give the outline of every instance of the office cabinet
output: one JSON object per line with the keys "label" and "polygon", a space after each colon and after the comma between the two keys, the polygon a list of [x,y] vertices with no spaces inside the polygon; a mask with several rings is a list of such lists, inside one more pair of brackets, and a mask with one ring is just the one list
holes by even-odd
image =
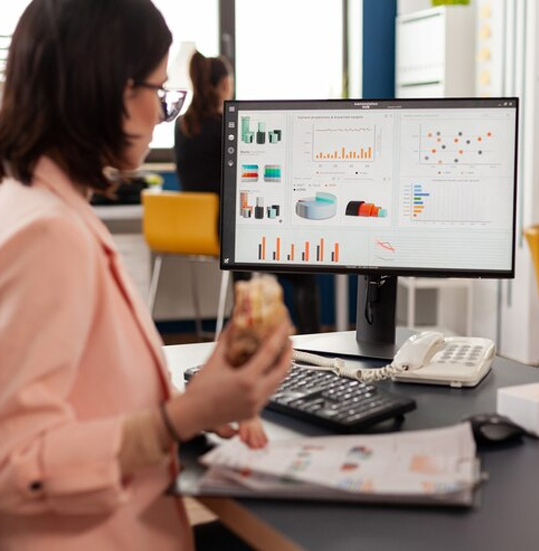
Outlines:
{"label": "office cabinet", "polygon": [[474,29],[475,25],[475,12],[473,6],[443,6],[397,16],[396,39],[396,96],[404,98],[411,97],[431,97],[474,96],[475,61],[473,53],[475,49]]}

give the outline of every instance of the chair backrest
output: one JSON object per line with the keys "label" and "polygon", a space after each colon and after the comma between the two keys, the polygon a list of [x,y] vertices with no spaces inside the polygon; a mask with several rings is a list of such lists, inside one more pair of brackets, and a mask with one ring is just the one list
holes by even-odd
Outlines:
{"label": "chair backrest", "polygon": [[218,224],[219,208],[219,200],[217,195],[212,193],[184,192],[156,192],[146,191],[142,196],[143,208],[143,230],[146,242],[153,251],[162,253],[175,254],[219,256]]}
{"label": "chair backrest", "polygon": [[538,287],[539,289],[539,226],[533,226],[524,230],[524,234],[527,240],[530,250],[535,270]]}

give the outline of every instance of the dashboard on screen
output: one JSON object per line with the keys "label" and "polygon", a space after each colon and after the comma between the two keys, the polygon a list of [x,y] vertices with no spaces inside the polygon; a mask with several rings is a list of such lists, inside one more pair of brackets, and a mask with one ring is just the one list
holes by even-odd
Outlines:
{"label": "dashboard on screen", "polygon": [[225,103],[221,208],[221,266],[226,269],[351,272],[414,275],[514,277],[514,262],[518,101],[514,98],[474,99],[254,101],[231,101]]}

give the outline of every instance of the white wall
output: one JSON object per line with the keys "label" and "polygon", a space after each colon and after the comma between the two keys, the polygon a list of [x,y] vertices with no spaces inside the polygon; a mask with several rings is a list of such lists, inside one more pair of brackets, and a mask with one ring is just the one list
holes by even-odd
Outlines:
{"label": "white wall", "polygon": [[539,361],[539,306],[538,291],[528,246],[523,239],[522,232],[526,227],[539,222],[539,191],[537,184],[539,177],[539,158],[538,154],[539,134],[539,87],[538,80],[539,40],[537,35],[539,28],[539,11],[536,0],[505,0],[505,16],[507,37],[505,66],[504,93],[508,95],[514,94],[521,98],[519,165],[518,184],[519,188],[517,226],[516,276],[513,281],[503,283],[501,296],[500,351],[503,355],[528,363],[537,365]]}

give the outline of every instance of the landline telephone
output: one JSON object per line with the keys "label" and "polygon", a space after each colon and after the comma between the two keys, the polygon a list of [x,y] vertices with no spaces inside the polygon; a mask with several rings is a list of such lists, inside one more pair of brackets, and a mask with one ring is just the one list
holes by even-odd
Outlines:
{"label": "landline telephone", "polygon": [[391,364],[380,368],[363,369],[348,363],[339,358],[331,359],[305,352],[294,351],[292,359],[296,362],[313,364],[315,369],[324,369],[333,371],[342,376],[367,382],[377,381],[389,378],[399,382],[409,382],[448,385],[454,387],[475,387],[490,371],[495,355],[495,344],[489,339],[473,337],[446,337],[440,332],[426,331],[410,337],[398,351]]}

